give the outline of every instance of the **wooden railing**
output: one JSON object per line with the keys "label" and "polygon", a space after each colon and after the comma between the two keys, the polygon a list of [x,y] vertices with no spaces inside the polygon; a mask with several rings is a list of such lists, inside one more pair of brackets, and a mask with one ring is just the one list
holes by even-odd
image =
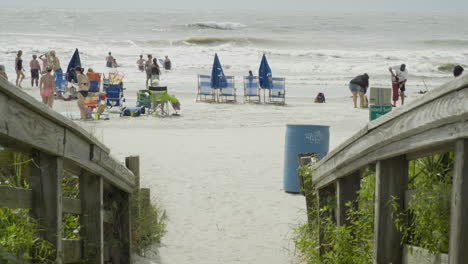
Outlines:
{"label": "wooden railing", "polygon": [[408,164],[409,160],[454,150],[455,159],[451,205],[449,259],[450,263],[468,263],[468,186],[468,74],[449,82],[431,91],[422,97],[371,122],[312,167],[313,171],[312,180],[319,192],[319,201],[321,193],[330,193],[330,189],[337,196],[336,221],[340,225],[346,222],[344,205],[350,201],[355,201],[360,185],[360,171],[371,164],[376,164],[375,212],[374,227],[374,263],[390,263],[397,264],[409,258],[402,252],[408,252],[401,243],[401,234],[396,230],[392,218],[392,209],[389,203],[393,196],[399,198],[401,208],[404,207],[405,194],[408,188]]}
{"label": "wooden railing", "polygon": [[[57,113],[0,77],[0,145],[26,154],[31,158],[28,184],[30,189],[25,189],[6,186],[0,186],[0,207],[31,208],[32,215],[37,219],[41,228],[40,236],[52,243],[56,250],[53,260],[57,263],[131,263],[130,208],[130,197],[134,189],[138,188],[139,157],[127,157],[125,166],[111,157],[109,149],[78,125]],[[71,240],[63,239],[63,212],[79,215],[81,240]],[[63,196],[62,189],[64,171],[79,176],[79,199],[72,199]],[[116,240],[120,246],[114,246]]]}

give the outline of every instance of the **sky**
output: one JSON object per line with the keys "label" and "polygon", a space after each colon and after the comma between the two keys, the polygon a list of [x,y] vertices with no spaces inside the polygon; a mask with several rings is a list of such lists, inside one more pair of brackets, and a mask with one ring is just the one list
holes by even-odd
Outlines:
{"label": "sky", "polygon": [[11,7],[15,8],[22,7],[73,8],[85,7],[90,8],[139,8],[196,9],[226,9],[230,8],[243,9],[283,9],[341,11],[409,11],[454,12],[468,12],[468,0],[392,0],[388,1],[380,0],[228,0],[126,0],[80,0],[76,1],[66,0],[0,0],[0,7]]}

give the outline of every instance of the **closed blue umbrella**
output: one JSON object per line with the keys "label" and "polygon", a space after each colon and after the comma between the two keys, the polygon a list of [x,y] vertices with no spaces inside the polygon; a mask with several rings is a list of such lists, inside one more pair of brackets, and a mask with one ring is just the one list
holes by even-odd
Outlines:
{"label": "closed blue umbrella", "polygon": [[81,66],[81,62],[79,53],[78,49],[76,49],[68,65],[66,79],[69,83],[70,82],[72,81],[77,82],[77,77],[75,71],[75,67],[77,66]]}
{"label": "closed blue umbrella", "polygon": [[260,87],[265,89],[269,89],[272,88],[272,81],[271,83],[272,74],[271,69],[266,58],[265,53],[262,58],[259,70],[259,79]]}
{"label": "closed blue umbrella", "polygon": [[223,85],[225,85],[225,81],[223,81],[224,77],[224,73],[220,62],[218,57],[216,53],[215,52],[215,56],[212,69],[211,80],[211,87],[214,88],[222,88]]}

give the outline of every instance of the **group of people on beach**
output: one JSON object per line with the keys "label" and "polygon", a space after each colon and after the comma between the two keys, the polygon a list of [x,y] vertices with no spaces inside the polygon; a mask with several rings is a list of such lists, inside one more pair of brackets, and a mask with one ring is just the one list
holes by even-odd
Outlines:
{"label": "group of people on beach", "polygon": [[[405,64],[402,64],[387,68],[391,74],[392,84],[392,99],[393,103],[392,106],[395,107],[400,97],[401,105],[404,105],[406,86],[407,81],[408,77],[408,72]],[[351,80],[349,84],[349,88],[353,96],[353,100],[354,108],[357,108],[357,98],[359,95],[360,101],[360,108],[367,107],[366,93],[369,87],[369,75],[365,73],[357,76]],[[462,66],[456,65],[453,70],[454,77],[458,77],[462,74],[464,70]]]}
{"label": "group of people on beach", "polygon": [[[149,85],[157,86],[159,83],[161,72],[161,70],[159,66],[157,58],[152,58],[154,57],[150,54],[147,55],[147,60],[143,59],[143,55],[140,55],[140,57],[137,61],[138,68],[141,72],[145,72],[146,74],[146,81],[145,84],[147,89]],[[166,70],[170,70],[172,65],[170,60],[166,54],[164,62],[163,60],[163,65]]]}

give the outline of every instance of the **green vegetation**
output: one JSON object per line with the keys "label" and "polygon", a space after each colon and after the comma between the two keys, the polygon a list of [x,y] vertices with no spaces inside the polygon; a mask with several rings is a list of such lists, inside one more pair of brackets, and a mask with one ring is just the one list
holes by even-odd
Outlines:
{"label": "green vegetation", "polygon": [[131,201],[132,221],[132,240],[133,252],[143,255],[144,250],[149,246],[155,243],[160,243],[162,238],[167,231],[166,226],[168,218],[166,212],[160,207],[149,201],[145,201],[141,192],[135,192],[132,196]]}
{"label": "green vegetation", "polygon": [[[358,196],[357,207],[347,204],[347,224],[338,227],[335,222],[333,211],[336,206],[333,193],[323,199],[319,209],[317,190],[313,188],[305,193],[308,200],[312,202],[308,210],[311,221],[305,224],[301,224],[294,228],[293,241],[296,249],[295,254],[301,262],[310,263],[327,263],[368,264],[373,262],[373,238],[375,171],[375,167],[369,167],[362,175],[361,186]],[[407,209],[401,212],[395,199],[389,202],[393,205],[395,226],[403,233],[403,243],[426,248],[432,253],[443,253],[448,252],[449,236],[450,194],[452,185],[453,167],[453,152],[440,155],[435,155],[409,162],[409,189],[414,190]],[[305,178],[305,185],[311,186],[312,171],[310,166],[304,166],[299,169],[299,173]],[[319,236],[321,236],[323,243],[319,245]]]}

